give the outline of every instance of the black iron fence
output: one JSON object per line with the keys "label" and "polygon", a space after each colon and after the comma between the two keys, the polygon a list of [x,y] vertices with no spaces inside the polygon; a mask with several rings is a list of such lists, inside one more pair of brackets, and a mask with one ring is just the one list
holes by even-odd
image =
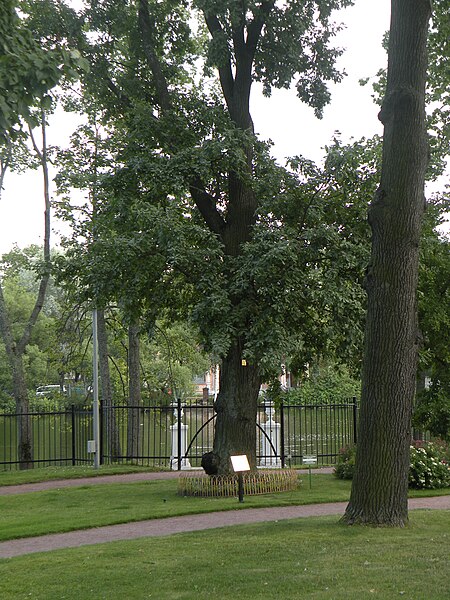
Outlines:
{"label": "black iron fence", "polygon": [[[199,468],[202,455],[213,448],[215,413],[211,403],[184,403],[178,401],[169,406],[121,406],[105,407],[100,410],[100,463],[131,463],[146,466],[177,469]],[[276,407],[269,403],[259,404],[257,416],[257,460],[260,467],[301,466],[306,457],[315,456],[318,465],[334,464],[340,448],[356,441],[357,407],[356,398],[346,403],[323,405],[298,405],[282,404]],[[88,452],[88,440],[92,439],[92,407],[80,408],[73,406],[67,409],[55,411],[34,411],[27,414],[0,413],[0,468],[4,470],[19,468],[20,464],[17,453],[18,433],[22,420],[32,426],[33,453],[32,462],[38,466],[93,464],[93,455]]]}

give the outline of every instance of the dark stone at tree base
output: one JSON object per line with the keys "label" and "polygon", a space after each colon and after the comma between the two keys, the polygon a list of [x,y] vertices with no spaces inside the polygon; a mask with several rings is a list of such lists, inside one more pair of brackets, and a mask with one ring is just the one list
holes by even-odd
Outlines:
{"label": "dark stone at tree base", "polygon": [[207,475],[215,475],[218,473],[220,461],[220,457],[216,453],[212,452],[208,452],[202,455],[201,465]]}

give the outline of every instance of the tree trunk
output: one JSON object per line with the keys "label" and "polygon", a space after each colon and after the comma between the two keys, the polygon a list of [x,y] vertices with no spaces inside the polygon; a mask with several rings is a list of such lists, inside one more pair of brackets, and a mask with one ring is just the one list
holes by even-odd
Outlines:
{"label": "tree trunk", "polygon": [[[38,292],[34,306],[20,339],[16,342],[13,337],[11,324],[0,283],[0,334],[5,345],[6,352],[13,376],[13,390],[16,406],[16,412],[21,415],[18,422],[18,458],[21,469],[33,468],[33,441],[31,419],[30,415],[25,372],[23,360],[31,335],[44,304],[47,287],[50,275],[50,205],[49,180],[45,113],[42,108],[41,117],[42,149],[38,149],[31,127],[29,131],[32,144],[41,166],[43,175],[44,211],[44,243],[43,247],[44,271],[39,284]],[[1,182],[3,183],[8,162],[1,164]]]}
{"label": "tree trunk", "polygon": [[127,457],[130,459],[135,459],[139,457],[140,419],[141,396],[140,373],[140,352],[139,341],[140,327],[138,323],[133,323],[129,325],[128,336],[129,340],[128,359],[129,397],[128,401],[129,405],[128,414],[127,441]]}
{"label": "tree trunk", "polygon": [[115,413],[112,407],[113,402],[108,353],[107,334],[105,320],[105,315],[103,310],[97,310],[97,328],[101,390],[101,404],[104,417],[104,429],[106,433],[107,449],[108,456],[111,461],[116,461],[121,454],[120,443],[120,436]]}
{"label": "tree trunk", "polygon": [[343,522],[398,526],[403,526],[408,520],[407,504],[411,418],[417,368],[418,332],[416,299],[420,232],[424,205],[424,181],[427,162],[427,147],[425,117],[425,85],[427,64],[426,47],[430,7],[429,0],[392,0],[387,89],[380,116],[384,129],[382,172],[380,186],[369,210],[369,221],[372,231],[372,254],[366,282],[368,301],[361,404],[356,468],[350,500]]}
{"label": "tree trunk", "polygon": [[13,385],[16,408],[18,415],[18,426],[17,431],[18,439],[17,443],[18,451],[19,469],[28,469],[33,468],[33,437],[31,416],[29,413],[29,405],[24,367],[23,362],[23,355],[14,353],[10,359],[13,377]]}
{"label": "tree trunk", "polygon": [[217,412],[213,452],[219,456],[219,474],[225,474],[231,471],[230,455],[247,455],[251,469],[256,469],[256,419],[258,395],[261,382],[257,366],[249,364],[242,364],[242,345],[239,341],[230,348],[227,356],[222,361],[220,373],[220,390],[214,407]]}

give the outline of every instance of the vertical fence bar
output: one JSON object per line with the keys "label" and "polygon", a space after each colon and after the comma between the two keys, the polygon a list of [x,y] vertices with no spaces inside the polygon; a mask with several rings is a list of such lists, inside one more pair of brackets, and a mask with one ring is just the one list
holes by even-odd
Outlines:
{"label": "vertical fence bar", "polygon": [[355,445],[357,442],[357,421],[358,415],[357,398],[353,396],[353,441]]}
{"label": "vertical fence bar", "polygon": [[181,446],[182,442],[182,419],[181,400],[179,397],[177,400],[177,415],[178,425],[177,434],[178,456],[178,471],[181,471],[182,462],[182,458],[181,454],[182,448]]}
{"label": "vertical fence bar", "polygon": [[75,407],[73,403],[71,406],[71,414],[72,436],[71,444],[72,450],[72,466],[76,466],[76,432],[75,411]]}
{"label": "vertical fence bar", "polygon": [[[102,399],[100,399],[99,406],[99,464],[102,465],[104,464],[104,454],[103,456],[104,440],[105,424],[109,423],[113,418],[113,412],[112,407],[108,406],[104,408]],[[112,440],[109,440],[107,434],[107,443],[111,448],[112,444]],[[109,457],[109,463],[113,462],[110,453],[108,453]],[[107,415],[105,420],[105,411],[110,411]],[[112,433],[108,432],[109,436]]]}
{"label": "vertical fence bar", "polygon": [[280,436],[281,468],[285,468],[285,436],[284,413],[284,403],[281,399],[280,408]]}

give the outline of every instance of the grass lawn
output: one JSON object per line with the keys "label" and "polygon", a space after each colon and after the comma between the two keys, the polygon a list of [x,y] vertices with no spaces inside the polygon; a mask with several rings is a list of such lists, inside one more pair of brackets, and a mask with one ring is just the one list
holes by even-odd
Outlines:
{"label": "grass lawn", "polygon": [[[246,496],[243,504],[239,504],[235,498],[211,498],[181,497],[177,495],[177,483],[176,479],[143,482],[94,485],[84,485],[38,492],[0,496],[0,513],[1,517],[0,540],[40,535],[148,519],[171,517],[179,515],[228,510],[240,510],[256,507],[299,505],[328,502],[345,501],[349,499],[351,482],[338,479],[330,474],[315,474],[312,478],[312,487],[309,489],[309,479],[307,475],[301,477],[302,482],[298,490],[282,493],[257,496]],[[411,495],[419,496],[448,493],[449,489],[424,492],[415,492]]]}
{"label": "grass lawn", "polygon": [[29,598],[33,600],[92,599],[120,600],[153,598],[159,600],[200,600],[213,598],[217,600],[277,599],[284,600],[359,600],[372,599],[445,600],[450,598],[450,543],[449,514],[445,511],[412,511],[410,525],[403,529],[348,527],[338,524],[335,517],[301,519],[235,527],[165,537],[119,542],[0,560],[0,599],[7,600]]}
{"label": "grass lawn", "polygon": [[259,496],[246,496],[243,504],[239,504],[235,498],[211,498],[181,497],[177,495],[177,483],[176,479],[145,482],[93,485],[88,485],[0,497],[0,511],[1,517],[0,540],[39,535],[112,524],[156,518],[161,518],[187,514],[258,507],[316,503],[349,500],[350,482],[336,479],[333,475],[314,475],[310,490],[308,480],[303,477],[303,482],[297,491]]}
{"label": "grass lawn", "polygon": [[0,472],[0,487],[4,486],[15,485],[62,479],[95,478],[100,476],[141,472],[161,472],[162,469],[151,468],[147,466],[143,466],[122,464],[120,465],[102,465],[98,470],[89,465],[83,466],[76,466],[36,468],[22,471],[18,470],[6,471]]}

